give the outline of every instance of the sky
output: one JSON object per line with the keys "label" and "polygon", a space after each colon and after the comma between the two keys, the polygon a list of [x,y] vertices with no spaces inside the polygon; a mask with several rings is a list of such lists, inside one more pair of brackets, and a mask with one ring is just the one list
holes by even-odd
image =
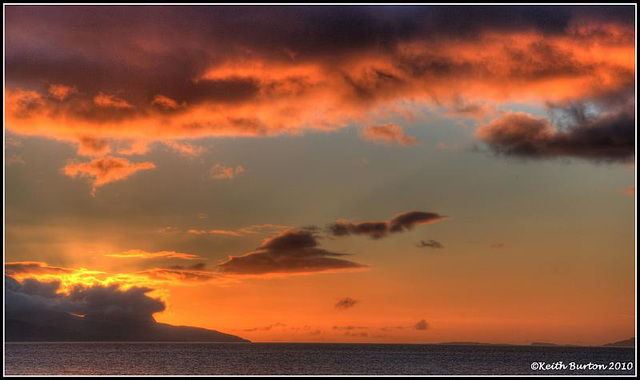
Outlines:
{"label": "sky", "polygon": [[[6,6],[5,15],[5,276],[39,299],[77,300],[79,290],[106,289],[118,296],[133,291],[154,307],[133,310],[160,322],[210,328],[255,341],[318,342],[452,342],[603,344],[635,336],[635,11],[634,7],[452,6],[268,7],[176,6]],[[114,296],[114,308],[126,307]]]}

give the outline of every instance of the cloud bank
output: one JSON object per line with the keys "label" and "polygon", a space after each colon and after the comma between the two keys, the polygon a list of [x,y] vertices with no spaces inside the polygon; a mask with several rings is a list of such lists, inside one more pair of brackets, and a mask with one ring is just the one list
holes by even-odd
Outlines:
{"label": "cloud bank", "polygon": [[[548,102],[565,105],[580,102],[600,107],[601,116],[571,132],[552,131],[543,122],[522,118],[499,119],[479,136],[501,152],[539,157],[567,155],[585,159],[600,158],[619,160],[630,155],[628,113],[615,116],[615,105],[604,100],[616,94],[626,102],[634,102],[635,53],[634,10],[631,6],[548,7],[544,6],[465,7],[445,6],[373,7],[94,7],[12,6],[6,8],[6,128],[17,134],[46,137],[81,144],[80,154],[106,155],[121,143],[148,146],[148,142],[228,136],[267,136],[302,133],[309,130],[333,130],[353,124],[378,126],[363,133],[373,139],[409,145],[416,141],[392,126],[398,120],[419,117],[412,105],[452,114],[490,116],[486,110],[508,103],[544,104]],[[623,141],[600,144],[599,139],[610,131]],[[527,126],[543,133],[526,133],[521,130]],[[513,125],[504,136],[506,123]],[[120,154],[139,152],[123,149]]]}

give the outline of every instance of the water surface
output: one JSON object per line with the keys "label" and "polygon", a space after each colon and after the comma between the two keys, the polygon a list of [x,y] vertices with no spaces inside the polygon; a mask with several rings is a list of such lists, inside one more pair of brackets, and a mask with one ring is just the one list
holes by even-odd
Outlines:
{"label": "water surface", "polygon": [[[379,344],[366,344],[236,343],[5,343],[5,374],[139,375],[261,375],[380,374],[397,374],[418,375],[441,374],[623,374],[631,375],[635,373],[635,350],[631,348],[599,347],[548,347],[526,346]],[[614,370],[562,370],[532,371],[531,362],[553,364],[562,361],[566,366],[571,363],[584,364],[634,363],[632,371]]]}

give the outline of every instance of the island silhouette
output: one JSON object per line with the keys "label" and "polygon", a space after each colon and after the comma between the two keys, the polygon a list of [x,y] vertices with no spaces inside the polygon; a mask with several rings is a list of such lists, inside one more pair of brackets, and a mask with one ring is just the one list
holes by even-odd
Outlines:
{"label": "island silhouette", "polygon": [[163,323],[159,323],[154,320],[126,321],[114,321],[94,320],[66,314],[58,316],[47,321],[31,322],[15,320],[7,320],[5,327],[5,342],[12,342],[220,342],[249,343],[250,341],[237,336],[203,328],[187,326],[176,326]]}
{"label": "island silhouette", "polygon": [[60,282],[43,282],[33,279],[18,281],[12,277],[5,275],[5,342],[12,342],[250,342],[240,337],[204,328],[185,326],[176,326],[157,322],[152,314],[165,310],[165,301],[147,296],[151,289],[136,287],[122,289],[116,285],[97,285],[72,288],[68,293],[59,292]]}

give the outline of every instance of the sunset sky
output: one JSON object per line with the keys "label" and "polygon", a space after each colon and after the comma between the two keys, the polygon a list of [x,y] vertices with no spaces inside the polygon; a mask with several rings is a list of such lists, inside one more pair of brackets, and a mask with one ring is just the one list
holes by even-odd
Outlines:
{"label": "sunset sky", "polygon": [[165,309],[153,315],[156,321],[214,329],[256,341],[345,342],[477,342],[602,344],[635,336],[634,208],[635,196],[635,7],[261,7],[9,6],[5,8],[5,274],[19,281],[55,282],[56,297],[71,297],[75,288],[116,285],[117,289],[148,288],[144,296],[161,299]]}

